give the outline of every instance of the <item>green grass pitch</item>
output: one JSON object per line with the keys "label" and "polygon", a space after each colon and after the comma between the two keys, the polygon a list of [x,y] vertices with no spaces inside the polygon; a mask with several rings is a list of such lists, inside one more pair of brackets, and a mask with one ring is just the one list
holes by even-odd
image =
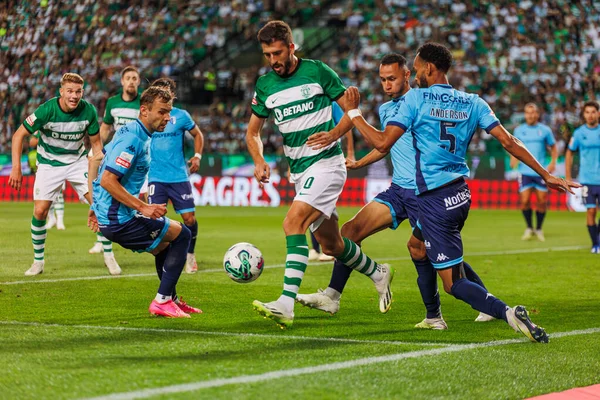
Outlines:
{"label": "green grass pitch", "polygon": [[[252,300],[272,301],[281,293],[286,242],[281,226],[287,208],[198,208],[199,229],[197,251],[200,273],[182,276],[177,290],[190,304],[200,306],[205,312],[183,321],[151,317],[146,310],[158,287],[152,255],[133,253],[115,245],[115,254],[123,270],[123,277],[110,278],[100,256],[86,253],[96,238],[85,226],[86,206],[78,204],[66,204],[66,231],[48,231],[45,273],[34,278],[22,276],[34,258],[30,237],[31,203],[0,203],[0,398],[13,399],[137,398],[216,399],[276,399],[287,398],[336,399],[427,399],[436,398],[517,399],[600,382],[600,256],[590,254],[584,214],[550,211],[545,222],[546,243],[520,241],[524,225],[519,211],[472,211],[464,231],[465,257],[483,279],[490,292],[511,305],[524,304],[534,321],[546,328],[551,337],[548,345],[528,343],[501,321],[475,323],[476,310],[442,292],[442,309],[449,331],[421,331],[412,327],[425,317],[417,287],[416,274],[405,247],[410,230],[406,222],[396,231],[387,230],[364,242],[364,249],[374,260],[391,263],[397,271],[393,285],[394,302],[388,315],[379,314],[376,292],[370,280],[354,272],[343,295],[340,312],[334,317],[297,305],[294,327],[285,331],[252,311]],[[222,258],[229,245],[246,240],[262,249],[267,268],[257,281],[244,285],[232,282],[222,269]],[[303,294],[328,286],[332,262],[309,265],[301,289]],[[348,220],[358,209],[341,208],[341,222]]]}

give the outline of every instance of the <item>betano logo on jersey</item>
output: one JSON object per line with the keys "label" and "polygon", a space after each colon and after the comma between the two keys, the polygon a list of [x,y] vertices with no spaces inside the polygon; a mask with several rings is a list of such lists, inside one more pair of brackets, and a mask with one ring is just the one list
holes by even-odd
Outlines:
{"label": "betano logo on jersey", "polygon": [[120,117],[116,117],[115,122],[116,125],[122,126],[127,124],[133,121],[135,121],[135,118],[130,118],[124,117],[118,116]]}
{"label": "betano logo on jersey", "polygon": [[278,122],[281,122],[285,118],[291,116],[308,111],[314,110],[314,101],[305,103],[299,104],[284,108],[281,110],[277,108],[275,110],[275,117]]}

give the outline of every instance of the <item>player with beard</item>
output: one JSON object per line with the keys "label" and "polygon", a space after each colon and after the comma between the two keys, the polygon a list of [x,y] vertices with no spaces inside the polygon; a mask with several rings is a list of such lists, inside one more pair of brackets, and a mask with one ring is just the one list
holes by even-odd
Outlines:
{"label": "player with beard", "polygon": [[335,126],[332,114],[332,104],[335,100],[343,109],[347,109],[345,88],[337,74],[321,61],[296,58],[291,28],[284,21],[270,21],[257,33],[263,54],[273,70],[258,79],[251,105],[252,113],[247,130],[246,141],[255,165],[254,175],[261,187],[270,179],[270,168],[263,156],[263,148],[260,132],[265,121],[270,115],[274,115],[274,121],[283,137],[283,149],[290,166],[291,178],[296,187],[296,195],[283,223],[286,240],[287,253],[283,292],[276,301],[265,303],[255,300],[252,305],[261,314],[272,319],[283,327],[292,325],[294,317],[294,303],[308,263],[309,250],[305,234],[307,229],[312,229],[325,254],[334,256],[344,264],[365,274],[374,281],[380,296],[388,296],[392,273],[390,266],[378,264],[365,255],[355,243],[340,234],[336,209],[336,203],[346,180],[345,160],[340,145],[337,141],[318,150],[313,150],[306,145],[307,138],[316,132],[333,130],[340,132],[339,138],[350,129],[351,124],[347,115]]}

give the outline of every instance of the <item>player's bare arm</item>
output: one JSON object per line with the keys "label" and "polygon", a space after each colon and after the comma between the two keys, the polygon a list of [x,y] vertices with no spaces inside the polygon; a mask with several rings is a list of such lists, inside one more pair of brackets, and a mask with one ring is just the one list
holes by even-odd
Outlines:
{"label": "player's bare arm", "polygon": [[24,138],[30,134],[25,127],[21,125],[14,134],[12,138],[12,145],[11,149],[12,155],[12,167],[11,172],[9,178],[9,186],[18,191],[21,189],[22,181],[21,154],[22,154],[23,142]]}
{"label": "player's bare arm", "polygon": [[545,168],[549,171],[547,172],[553,173],[555,170],[558,157],[558,148],[556,144],[555,144],[551,146],[550,145],[551,160],[547,167]]}
{"label": "player's bare arm", "polygon": [[269,182],[270,174],[270,168],[263,155],[263,144],[260,135],[265,119],[257,116],[253,114],[250,119],[246,135],[246,145],[255,165],[254,175],[261,188],[265,185],[262,184]]}
{"label": "player's bare arm", "polygon": [[121,184],[117,175],[109,171],[104,171],[100,183],[103,188],[108,191],[113,198],[118,202],[132,209],[136,210],[145,216],[153,219],[157,219],[165,215],[167,211],[166,204],[148,204],[128,192]]}
{"label": "player's bare arm", "polygon": [[384,153],[380,152],[376,149],[374,149],[359,160],[355,161],[350,160],[346,159],[346,167],[349,169],[359,169],[367,166],[380,160],[384,158],[388,153]]}
{"label": "player's bare arm", "polygon": [[572,175],[573,155],[573,151],[568,148],[567,149],[565,155],[565,176],[568,181],[572,181]]}
{"label": "player's bare arm", "polygon": [[497,139],[508,152],[522,162],[534,170],[537,174],[541,176],[549,187],[553,189],[566,191],[573,193],[571,188],[580,187],[582,186],[580,184],[567,180],[553,176],[536,160],[519,139],[510,134],[502,125],[498,125],[489,132],[493,136]]}
{"label": "player's bare arm", "polygon": [[108,143],[112,138],[113,134],[112,129],[112,125],[107,124],[103,122],[102,121],[100,128],[99,134],[101,141],[101,143]]}
{"label": "player's bare arm", "polygon": [[188,162],[190,166],[190,172],[193,173],[198,172],[199,168],[203,150],[204,138],[203,134],[197,125],[190,131],[190,133],[194,140],[194,150],[195,154]]}

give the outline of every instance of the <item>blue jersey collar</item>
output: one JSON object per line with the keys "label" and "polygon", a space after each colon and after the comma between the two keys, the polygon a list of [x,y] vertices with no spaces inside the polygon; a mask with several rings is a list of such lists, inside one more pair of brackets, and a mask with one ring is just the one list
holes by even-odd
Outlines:
{"label": "blue jersey collar", "polygon": [[139,123],[139,124],[142,129],[143,129],[144,133],[145,133],[149,136],[147,137],[151,137],[151,133],[147,130],[143,123],[138,119],[135,120]]}
{"label": "blue jersey collar", "polygon": [[431,87],[438,86],[443,88],[452,89],[452,86],[448,84],[436,84],[429,86]]}

